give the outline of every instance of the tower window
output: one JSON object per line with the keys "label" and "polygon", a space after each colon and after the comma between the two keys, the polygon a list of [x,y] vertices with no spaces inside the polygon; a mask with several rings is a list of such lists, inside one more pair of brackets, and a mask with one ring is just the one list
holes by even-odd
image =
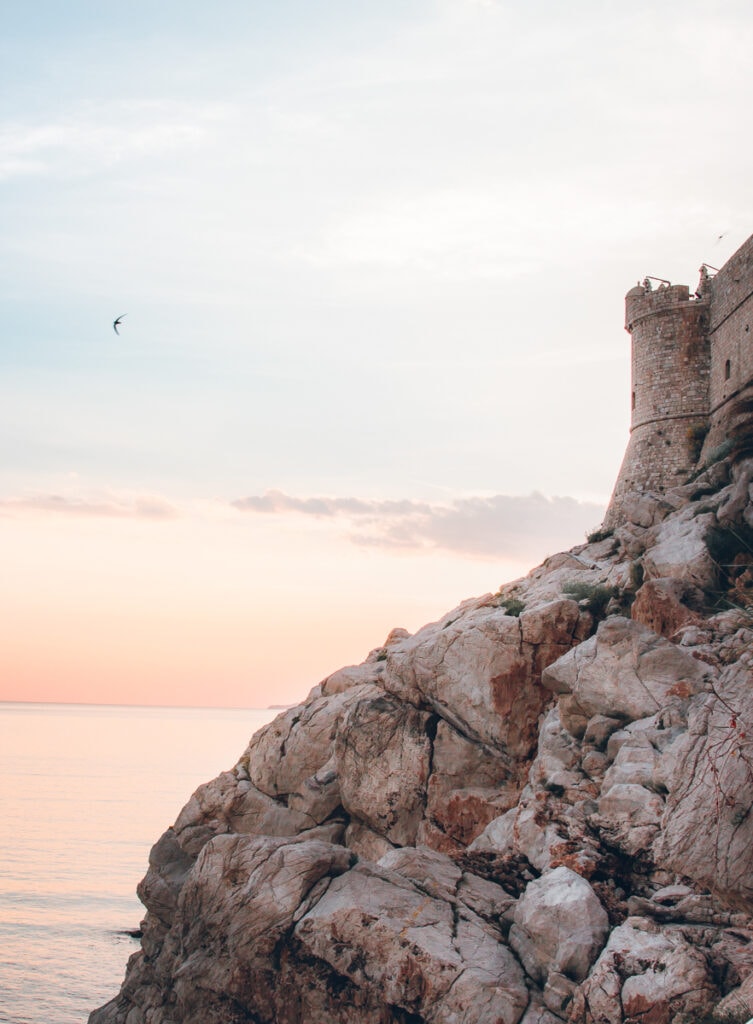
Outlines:
{"label": "tower window", "polygon": [[632,392],[631,401],[631,409],[634,410],[636,406],[636,396],[635,391]]}
{"label": "tower window", "polygon": [[725,363],[725,380],[729,380],[731,375],[731,362],[728,358]]}

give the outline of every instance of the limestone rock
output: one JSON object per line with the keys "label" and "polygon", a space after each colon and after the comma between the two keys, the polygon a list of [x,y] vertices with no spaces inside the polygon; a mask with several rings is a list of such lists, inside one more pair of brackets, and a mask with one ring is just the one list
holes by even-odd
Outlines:
{"label": "limestone rock", "polygon": [[511,946],[519,956],[528,974],[539,984],[545,985],[552,974],[563,975],[573,981],[583,981],[604,945],[609,929],[608,916],[587,880],[562,865],[530,882],[516,907],[510,938]]}
{"label": "limestone rock", "polygon": [[382,835],[375,832],[359,821],[355,820],[350,822],[346,828],[344,838],[345,845],[361,859],[377,862],[386,854],[394,849],[393,845]]}
{"label": "limestone rock", "polygon": [[690,712],[688,732],[678,750],[668,781],[669,792],[659,852],[668,865],[710,887],[742,909],[750,909],[753,896],[753,707],[750,696],[753,691],[753,671],[740,661],[723,671],[712,693],[696,700]]}
{"label": "limestone rock", "polygon": [[365,683],[311,700],[304,705],[287,710],[253,737],[242,759],[250,780],[260,790],[274,799],[298,791],[304,780],[314,775],[331,757],[339,722],[350,706],[365,696],[378,696],[382,691],[372,683]]}
{"label": "limestone rock", "polygon": [[648,717],[674,702],[681,702],[703,689],[710,674],[708,667],[639,623],[617,616],[612,616],[601,623],[595,635],[566,654],[543,672],[542,680],[547,687],[558,693],[571,694],[587,719],[596,715],[618,716],[627,721]]}
{"label": "limestone rock", "polygon": [[610,841],[632,857],[648,850],[658,834],[664,809],[664,801],[659,795],[652,793],[642,785],[631,783],[618,783],[611,786],[607,793],[598,800],[598,814],[593,816],[593,822],[606,832]]}
{"label": "limestone rock", "polygon": [[638,590],[635,601],[631,608],[631,618],[663,636],[671,639],[682,627],[699,624],[704,620],[697,609],[703,605],[703,595],[699,589],[685,582],[671,578],[649,580]]}
{"label": "limestone rock", "polygon": [[469,850],[476,852],[495,852],[503,855],[512,849],[514,842],[514,833],[517,809],[513,808],[504,814],[492,820],[483,831],[469,846]]}
{"label": "limestone rock", "polygon": [[647,579],[672,578],[698,587],[702,590],[714,589],[718,571],[710,555],[705,538],[715,522],[715,516],[711,513],[698,515],[694,507],[690,506],[678,514],[664,520],[658,530],[655,541],[644,557],[644,568]]}
{"label": "limestone rock", "polygon": [[641,918],[631,918],[613,930],[605,947],[588,978],[576,993],[570,1018],[573,1024],[622,1024],[626,1021],[650,1020],[672,1022],[697,1020],[714,1007],[720,995],[702,952],[688,943],[678,931],[661,931],[656,925]]}
{"label": "limestone rock", "polygon": [[384,681],[385,688],[399,698],[428,707],[462,733],[491,746],[523,756],[531,749],[535,736],[535,721],[547,697],[538,682],[530,678],[529,665],[523,654],[520,621],[493,606],[460,610],[457,618],[424,628],[389,654]]}
{"label": "limestone rock", "polygon": [[488,823],[515,804],[521,787],[510,778],[511,772],[508,760],[498,752],[464,736],[446,722],[439,720],[433,746],[432,768],[428,786],[426,814],[433,826],[460,845],[468,845],[477,837]]}
{"label": "limestone rock", "polygon": [[321,693],[326,696],[331,696],[344,692],[352,687],[378,683],[384,671],[384,663],[365,662],[359,665],[343,667],[324,679],[320,685]]}
{"label": "limestone rock", "polygon": [[[335,761],[343,807],[350,816],[393,844],[406,845],[414,843],[426,802],[426,792],[431,762],[433,721],[432,716],[381,692],[376,695],[364,696],[351,707],[340,727],[335,746]],[[365,764],[369,765],[368,772],[362,771]]]}
{"label": "limestone rock", "polygon": [[744,1021],[748,1024],[750,1019],[753,1015],[753,974],[750,974],[742,984],[731,991],[717,1004],[715,1015],[720,1024],[724,1024],[728,1021]]}
{"label": "limestone rock", "polygon": [[386,1004],[445,1024],[518,1024],[529,1001],[521,967],[501,940],[501,934],[466,908],[454,914],[446,901],[433,898],[399,874],[362,863],[332,882],[314,907],[300,919],[293,935],[307,955],[324,962],[359,988],[375,989]]}

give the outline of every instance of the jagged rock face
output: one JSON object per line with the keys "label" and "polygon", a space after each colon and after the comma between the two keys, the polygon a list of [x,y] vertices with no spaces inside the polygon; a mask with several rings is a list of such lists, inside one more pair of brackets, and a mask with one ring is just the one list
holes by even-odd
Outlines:
{"label": "jagged rock face", "polygon": [[667,865],[698,880],[721,894],[733,905],[747,912],[753,904],[753,826],[751,822],[751,787],[753,783],[753,703],[752,682],[753,648],[741,654],[739,661],[723,670],[710,693],[693,706],[686,733],[667,768],[669,797],[658,852]]}
{"label": "jagged rock face", "polygon": [[[753,463],[719,466],[674,493],[625,500],[625,521],[614,536],[555,557],[498,593],[468,602],[411,637],[398,629],[360,665],[338,670],[254,737],[233,770],[199,788],[154,848],[139,893],[147,909],[141,952],[132,958],[120,996],[90,1016],[91,1024],[683,1024],[693,1021],[744,1022],[753,1014],[753,619],[745,589],[745,532],[753,521]],[[718,558],[720,532],[734,572]]]}

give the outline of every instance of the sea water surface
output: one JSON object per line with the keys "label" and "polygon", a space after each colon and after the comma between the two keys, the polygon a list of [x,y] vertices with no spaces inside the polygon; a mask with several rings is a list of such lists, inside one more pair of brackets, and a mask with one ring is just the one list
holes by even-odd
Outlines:
{"label": "sea water surface", "polygon": [[117,994],[128,958],[139,946],[126,932],[137,929],[145,911],[134,892],[145,871],[151,846],[174,820],[197,786],[234,765],[252,734],[279,712],[270,709],[249,710],[0,703],[0,1024],[83,1024],[91,1011]]}

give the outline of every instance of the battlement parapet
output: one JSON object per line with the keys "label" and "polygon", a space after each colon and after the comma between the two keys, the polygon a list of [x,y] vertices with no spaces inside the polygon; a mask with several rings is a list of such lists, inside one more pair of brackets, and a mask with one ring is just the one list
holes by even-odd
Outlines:
{"label": "battlement parapet", "polygon": [[702,300],[690,295],[690,291],[688,285],[662,285],[656,289],[651,288],[651,282],[647,279],[643,284],[634,287],[626,294],[625,328],[631,334],[636,324],[650,317],[677,311],[684,307],[697,307]]}

